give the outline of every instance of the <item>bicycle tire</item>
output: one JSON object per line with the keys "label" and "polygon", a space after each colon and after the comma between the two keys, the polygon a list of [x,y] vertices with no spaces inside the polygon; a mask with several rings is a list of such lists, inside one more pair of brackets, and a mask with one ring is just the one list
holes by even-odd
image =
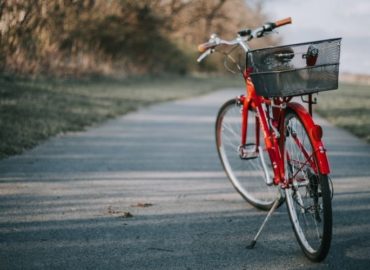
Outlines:
{"label": "bicycle tire", "polygon": [[314,154],[311,140],[304,122],[294,111],[288,111],[285,117],[284,127],[285,129],[285,139],[284,150],[286,174],[292,182],[290,188],[286,188],[285,192],[288,211],[293,230],[300,246],[304,253],[311,261],[318,262],[324,260],[328,253],[330,248],[332,233],[332,218],[331,197],[328,176],[320,173],[317,165],[318,163]]}
{"label": "bicycle tire", "polygon": [[[217,116],[215,132],[216,138],[216,143],[217,151],[223,167],[229,179],[236,190],[245,200],[255,207],[262,210],[269,210],[272,206],[277,196],[277,188],[274,186],[267,186],[265,181],[263,168],[260,162],[260,156],[250,159],[242,159],[239,154],[239,149],[241,140],[242,106],[237,99],[231,99],[225,103],[220,109]],[[255,110],[249,108],[247,143],[255,144],[256,138],[255,125],[256,121],[252,121],[255,114]],[[262,145],[264,140],[260,139]],[[263,134],[261,130],[260,136]]]}

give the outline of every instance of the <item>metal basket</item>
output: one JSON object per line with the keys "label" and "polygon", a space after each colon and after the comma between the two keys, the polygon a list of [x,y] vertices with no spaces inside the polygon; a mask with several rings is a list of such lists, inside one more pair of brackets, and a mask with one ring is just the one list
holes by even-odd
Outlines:
{"label": "metal basket", "polygon": [[284,97],[304,95],[317,92],[336,89],[338,88],[338,80],[341,38],[336,38],[305,43],[283,46],[254,50],[249,52],[247,56],[247,67],[252,67],[251,77],[256,90],[259,95],[267,97]]}

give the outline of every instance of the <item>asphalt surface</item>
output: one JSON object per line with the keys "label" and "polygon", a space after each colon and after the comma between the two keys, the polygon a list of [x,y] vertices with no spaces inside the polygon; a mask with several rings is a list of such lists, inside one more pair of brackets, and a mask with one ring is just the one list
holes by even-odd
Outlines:
{"label": "asphalt surface", "polygon": [[322,263],[312,263],[305,258],[299,247],[292,231],[285,205],[279,208],[265,228],[254,250],[244,248],[253,237],[266,214],[251,207],[235,192],[222,170],[214,145],[214,122],[219,107],[226,100],[243,92],[225,90],[201,97],[151,106],[79,133],[70,133],[51,139],[32,150],[21,155],[0,161],[0,269],[354,269],[370,269],[370,146],[346,132],[333,127],[323,120],[317,120],[324,127],[324,140],[329,154],[335,191],[333,202],[334,225],[332,247],[326,260]]}

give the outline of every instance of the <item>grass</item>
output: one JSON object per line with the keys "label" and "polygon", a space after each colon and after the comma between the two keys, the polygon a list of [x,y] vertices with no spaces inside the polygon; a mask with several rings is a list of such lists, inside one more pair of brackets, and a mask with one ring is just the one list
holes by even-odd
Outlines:
{"label": "grass", "polygon": [[[204,94],[215,89],[226,87],[243,87],[243,82],[240,78],[230,77],[164,77],[156,78],[150,77],[123,79],[125,80],[100,79],[73,81],[41,80],[34,81],[22,80],[6,77],[0,77],[0,158],[22,153],[25,149],[29,149],[48,138],[65,132],[82,130],[86,127],[126,113],[148,104]],[[320,93],[317,108],[317,112],[334,124],[346,129],[370,143],[370,86],[364,86],[345,84],[341,84],[339,90]]]}
{"label": "grass", "polygon": [[86,127],[126,113],[148,104],[176,99],[180,99],[203,94],[218,88],[236,86],[243,87],[243,82],[240,78],[228,77],[163,77],[157,78],[149,77],[118,80],[108,79],[98,79],[78,81],[37,80],[31,81],[0,76],[0,158],[22,153],[25,149],[30,149],[42,141],[52,136],[66,132],[82,130]]}
{"label": "grass", "polygon": [[332,123],[347,130],[363,139],[368,143],[370,143],[370,86],[364,86],[352,84],[347,84],[341,83],[339,89],[335,91],[331,91],[320,93],[318,99],[317,112]]}

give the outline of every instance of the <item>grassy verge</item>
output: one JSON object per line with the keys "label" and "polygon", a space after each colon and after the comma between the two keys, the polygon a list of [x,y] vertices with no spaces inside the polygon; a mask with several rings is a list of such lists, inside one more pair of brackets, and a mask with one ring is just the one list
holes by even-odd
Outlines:
{"label": "grassy verge", "polygon": [[318,101],[317,112],[332,123],[349,131],[370,143],[370,86],[365,86],[341,83],[338,90],[320,93]]}
{"label": "grassy verge", "polygon": [[134,78],[122,80],[97,79],[86,81],[50,81],[45,80],[33,81],[17,80],[13,78],[0,77],[0,158],[20,153],[25,149],[31,148],[47,138],[68,131],[79,131],[92,124],[101,122],[109,118],[124,114],[146,104],[189,97],[202,94],[218,88],[236,86],[243,87],[243,81],[234,77],[214,77],[202,78],[188,77]]}

